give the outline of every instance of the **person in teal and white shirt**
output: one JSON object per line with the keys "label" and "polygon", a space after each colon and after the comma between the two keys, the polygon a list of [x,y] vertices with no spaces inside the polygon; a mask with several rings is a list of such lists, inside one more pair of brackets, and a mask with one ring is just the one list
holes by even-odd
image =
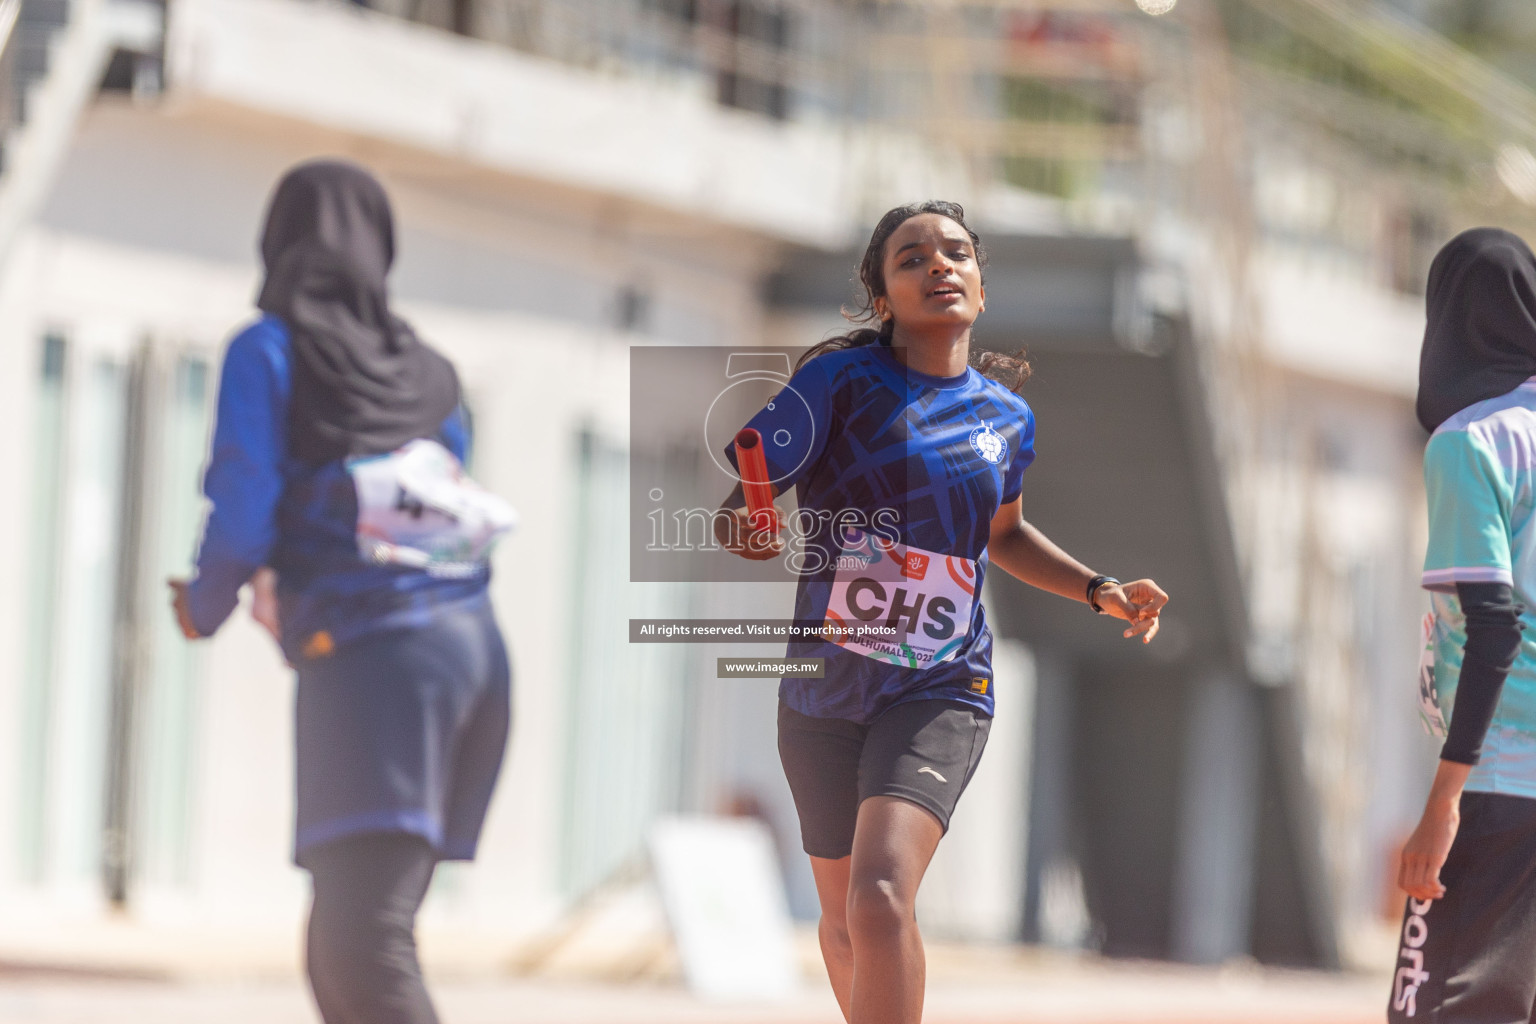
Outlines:
{"label": "person in teal and white shirt", "polygon": [[1417,413],[1432,434],[1424,455],[1430,534],[1422,582],[1431,595],[1420,675],[1420,703],[1426,723],[1446,740],[1422,817],[1404,849],[1398,884],[1408,893],[1387,1016],[1395,1024],[1416,1019],[1444,1024],[1529,1024],[1536,1021],[1536,640],[1524,631],[1536,607],[1536,257],[1521,239],[1505,231],[1485,228],[1461,233],[1439,252],[1430,270]]}

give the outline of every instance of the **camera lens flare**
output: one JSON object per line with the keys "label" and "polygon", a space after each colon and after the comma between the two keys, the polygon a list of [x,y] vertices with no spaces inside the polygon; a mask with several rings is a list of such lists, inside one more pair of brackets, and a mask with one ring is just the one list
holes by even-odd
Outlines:
{"label": "camera lens flare", "polygon": [[1166,14],[1172,10],[1176,5],[1177,0],[1135,0],[1138,8],[1149,15],[1158,16]]}

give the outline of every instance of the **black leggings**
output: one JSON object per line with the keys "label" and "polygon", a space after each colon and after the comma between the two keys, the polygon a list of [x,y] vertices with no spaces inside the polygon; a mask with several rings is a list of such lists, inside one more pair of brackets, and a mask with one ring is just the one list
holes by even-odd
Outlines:
{"label": "black leggings", "polygon": [[437,1017],[424,983],[417,955],[414,931],[415,918],[436,867],[436,854],[426,840],[406,833],[378,833],[341,838],[306,851],[305,862],[313,877],[314,898],[308,925],[307,968],[314,996],[325,1024],[437,1024]]}

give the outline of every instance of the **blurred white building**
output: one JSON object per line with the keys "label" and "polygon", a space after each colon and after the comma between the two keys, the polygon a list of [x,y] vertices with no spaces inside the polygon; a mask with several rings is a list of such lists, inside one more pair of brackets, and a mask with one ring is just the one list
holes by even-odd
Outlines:
{"label": "blurred white building", "polygon": [[[521,508],[524,526],[499,552],[494,595],[516,659],[516,733],[477,868],[446,871],[433,911],[456,927],[508,941],[538,933],[576,894],[564,868],[572,843],[595,841],[569,828],[566,810],[582,800],[567,740],[610,712],[588,704],[572,671],[574,650],[623,644],[622,622],[585,618],[578,558],[612,531],[614,509],[589,507],[623,485],[629,344],[759,337],[763,314],[756,287],[776,240],[764,224],[809,241],[840,226],[837,146],[823,135],[732,113],[679,89],[642,89],[352,8],[290,3],[192,0],[168,11],[163,90],[91,90],[51,152],[17,154],[52,161],[26,223],[9,241],[0,300],[6,335],[4,416],[17,496],[5,514],[5,662],[0,668],[0,878],[8,929],[103,915],[115,895],[133,920],[206,930],[220,942],[258,933],[291,937],[307,888],[290,862],[292,681],[273,645],[241,613],[211,642],[189,646],[177,639],[166,613],[164,577],[187,572],[201,513],[197,489],[223,341],[250,317],[259,276],[255,245],[267,193],[287,166],[315,155],[349,156],[377,170],[394,198],[401,231],[394,290],[401,309],[458,363],[475,421],[474,473]],[[110,10],[84,8],[59,32],[98,34],[89,84],[106,71]],[[583,784],[627,796],[630,764]],[[675,809],[675,797],[656,794],[652,810]],[[23,131],[45,130],[42,109]]]}

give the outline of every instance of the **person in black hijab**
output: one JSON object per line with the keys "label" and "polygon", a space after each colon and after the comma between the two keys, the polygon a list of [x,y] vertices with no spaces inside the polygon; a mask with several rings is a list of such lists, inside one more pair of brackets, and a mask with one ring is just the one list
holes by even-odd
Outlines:
{"label": "person in black hijab", "polygon": [[1397,883],[1409,896],[1388,1010],[1390,1024],[1423,1020],[1536,1021],[1536,889],[1530,873],[1536,858],[1536,718],[1529,713],[1536,690],[1536,665],[1520,656],[1526,604],[1536,587],[1525,558],[1535,525],[1517,498],[1536,478],[1536,386],[1526,383],[1536,375],[1536,258],[1520,238],[1502,229],[1480,228],[1461,233],[1440,251],[1430,269],[1416,411],[1421,425],[1432,434],[1424,455],[1430,538],[1422,580],[1434,609],[1426,619],[1419,688],[1424,721],[1445,742],[1423,812],[1402,853]]}
{"label": "person in black hijab", "polygon": [[1475,228],[1459,234],[1440,250],[1430,268],[1426,297],[1427,323],[1422,350],[1416,411],[1420,423],[1431,433],[1452,415],[1480,401],[1504,395],[1536,373],[1536,257],[1521,238],[1500,228]]}
{"label": "person in black hijab", "polygon": [[385,192],[374,178],[357,165],[338,161],[314,161],[294,169],[282,180],[272,198],[260,246],[267,274],[257,301],[258,308],[282,319],[292,332],[293,382],[289,424],[292,453],[308,462],[393,451],[411,439],[432,434],[459,402],[459,387],[452,364],[417,338],[411,327],[389,309],[385,281],[394,258],[393,220]]}
{"label": "person in black hijab", "polygon": [[173,582],[177,620],[188,639],[212,635],[235,607],[241,587],[275,578],[275,598],[255,604],[297,673],[295,859],[315,880],[306,956],[312,988],[326,1024],[434,1024],[437,1020],[417,963],[413,922],[439,860],[473,858],[504,753],[510,720],[510,664],[488,597],[490,545],[511,526],[512,510],[463,474],[468,438],[454,368],[391,310],[385,281],[395,254],[393,219],[383,188],[367,171],[351,163],[327,160],[301,164],[282,178],[271,199],[260,243],[266,274],[257,303],[264,315],[231,340],[221,371],[217,421],[204,487],[211,504],[192,582]]}

